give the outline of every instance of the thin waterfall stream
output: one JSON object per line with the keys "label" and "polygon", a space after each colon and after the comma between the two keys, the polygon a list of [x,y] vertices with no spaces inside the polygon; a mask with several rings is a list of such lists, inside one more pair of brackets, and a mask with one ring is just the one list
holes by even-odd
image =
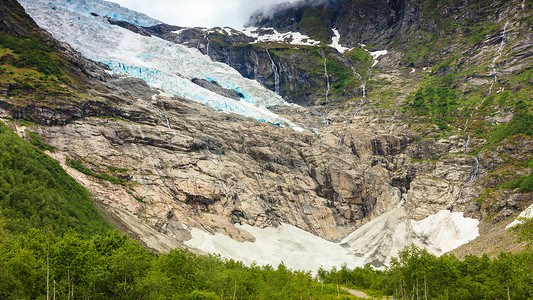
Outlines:
{"label": "thin waterfall stream", "polygon": [[279,83],[280,81],[279,75],[278,68],[275,63],[268,49],[266,47],[265,50],[271,62],[271,68],[274,74],[275,78],[275,93],[279,95],[280,93]]}
{"label": "thin waterfall stream", "polygon": [[330,81],[330,76],[328,75],[327,64],[327,59],[324,51],[320,51],[320,53],[324,61],[324,69],[326,80],[327,86],[326,95],[325,93],[326,105],[329,101],[329,99],[328,99],[331,88]]}
{"label": "thin waterfall stream", "polygon": [[[509,24],[508,20],[504,25],[502,34],[501,39],[502,39],[498,48],[497,55],[492,61],[491,65],[489,67],[491,68],[493,81],[492,81],[487,94],[483,99],[480,104],[478,104],[470,114],[470,118],[466,120],[465,125],[464,132],[466,133],[468,129],[468,123],[473,117],[474,112],[478,110],[481,105],[492,95],[494,85],[498,82],[499,74],[496,68],[496,63],[501,57],[506,44],[507,28]],[[468,136],[467,141],[465,145],[465,152],[467,154],[471,139],[471,135],[469,133]],[[492,121],[492,126],[494,126],[495,116]]]}
{"label": "thin waterfall stream", "polygon": [[[487,94],[481,102],[475,108],[470,114],[470,119],[467,120],[465,124],[464,132],[467,132],[469,120],[473,117],[474,112],[478,110],[479,106],[483,104],[487,98],[491,96],[493,92],[494,85],[498,82],[499,74],[496,68],[496,62],[502,57],[503,51],[506,45],[507,37],[507,29],[509,25],[509,20],[504,24],[501,37],[501,41],[497,51],[497,55],[492,61],[490,66],[492,73],[493,80],[490,86]],[[474,156],[475,162],[474,168],[466,182],[462,185],[458,193],[454,202],[449,206],[449,211],[453,210],[453,204],[462,198],[463,194],[465,188],[477,178],[479,171],[480,163],[479,163],[478,155]],[[466,140],[464,154],[468,152],[471,141],[471,136],[469,133]],[[494,126],[496,116],[495,115],[492,121],[492,126]],[[524,2],[521,4],[524,5]]]}

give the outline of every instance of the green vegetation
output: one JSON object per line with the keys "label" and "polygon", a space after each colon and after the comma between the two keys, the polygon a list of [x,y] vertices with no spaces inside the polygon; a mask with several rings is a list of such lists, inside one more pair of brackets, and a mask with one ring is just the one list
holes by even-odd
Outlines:
{"label": "green vegetation", "polygon": [[479,257],[470,255],[461,260],[452,255],[446,255],[438,257],[416,247],[410,246],[401,251],[398,257],[392,260],[391,267],[384,271],[377,271],[370,267],[358,268],[350,270],[343,266],[340,270],[334,269],[330,271],[320,270],[319,277],[326,283],[341,283],[353,288],[369,290],[373,295],[393,295],[397,298],[404,299],[507,299],[509,295],[511,299],[531,299],[533,295],[533,251],[528,251],[518,254],[502,253],[496,258],[492,260],[486,255]]}
{"label": "green vegetation", "polygon": [[505,138],[520,134],[524,134],[524,135],[529,137],[533,137],[533,113],[525,112],[515,115],[512,121],[505,125],[501,126],[491,133],[491,142],[499,142],[505,139]]}
{"label": "green vegetation", "polygon": [[52,50],[41,42],[38,38],[31,36],[27,36],[17,37],[3,33],[0,33],[0,48],[11,49],[15,55],[8,56],[4,56],[4,60],[8,61],[14,66],[20,68],[28,67],[37,69],[35,70],[46,75],[53,75],[59,78],[62,77],[62,73],[59,62],[54,56]]}
{"label": "green vegetation", "polygon": [[[432,69],[430,73],[416,73],[421,83],[418,89],[408,97],[408,111],[419,117],[417,122],[428,125],[427,129],[436,124],[441,131],[463,129],[468,120],[468,133],[477,138],[485,138],[495,143],[515,134],[519,123],[531,126],[526,119],[533,111],[533,91],[530,84],[533,77],[533,70],[524,68],[511,74],[502,73],[498,64],[513,57],[524,54],[521,50],[512,50],[517,40],[508,34],[499,60],[497,51],[504,26],[509,19],[503,19],[496,22],[491,19],[479,18],[479,14],[474,13],[469,16],[445,8],[460,5],[459,1],[430,0],[421,3],[422,18],[420,30],[408,34],[408,40],[403,36],[395,37],[391,44],[405,52],[402,63],[407,67],[421,68],[426,67]],[[492,1],[474,1],[462,8],[465,13],[472,10],[480,11],[492,9],[496,2]],[[514,113],[516,119],[511,126],[499,129],[494,127],[495,119],[510,112]],[[496,66],[498,77],[496,81],[492,83],[490,62],[497,57]],[[484,53],[485,57],[479,58],[481,44],[491,41],[491,51]],[[527,23],[529,19],[526,15],[514,16],[516,22]],[[497,4],[503,7],[514,7],[516,3],[505,1]],[[475,78],[483,78],[487,83],[473,84]],[[490,133],[493,129],[497,129],[496,138],[492,138]]]}
{"label": "green vegetation", "polygon": [[429,80],[421,87],[419,89],[414,96],[411,107],[415,111],[417,115],[425,116],[433,123],[438,125],[441,130],[448,129],[448,124],[452,122],[457,116],[457,93],[449,87],[453,84],[453,76],[449,74],[443,77],[433,80]]}
{"label": "green vegetation", "polygon": [[43,142],[40,137],[36,134],[30,131],[26,130],[26,134],[27,133],[29,138],[29,142],[33,145],[44,151],[47,150],[51,152],[55,152],[55,149],[51,146]]}
{"label": "green vegetation", "polygon": [[357,47],[346,53],[347,58],[349,59],[356,70],[365,80],[368,78],[370,69],[372,64],[372,57],[367,51],[360,47]]}
{"label": "green vegetation", "polygon": [[[245,266],[241,263],[231,260],[224,260],[217,256],[197,256],[190,252],[182,250],[174,250],[167,254],[158,256],[143,248],[136,242],[130,241],[127,236],[114,232],[85,239],[74,233],[66,233],[62,238],[36,230],[32,230],[26,234],[17,236],[9,236],[0,243],[0,299],[44,299],[48,292],[51,298],[66,299],[249,299],[352,299],[341,291],[341,297],[337,297],[337,288],[331,285],[323,286],[311,277],[309,273],[291,271],[282,265],[275,269],[271,267]],[[50,283],[47,290],[47,279]]]}
{"label": "green vegetation", "polygon": [[304,9],[302,18],[298,24],[296,25],[297,29],[306,34],[313,39],[329,43],[331,40],[329,36],[330,32],[329,27],[325,21],[327,18],[328,11],[325,9],[321,9],[310,7]]}
{"label": "green vegetation", "polygon": [[87,236],[104,232],[109,228],[93,206],[90,199],[90,194],[70,177],[66,173],[57,162],[45,154],[39,149],[19,137],[4,123],[0,122],[0,209],[6,218],[6,229],[14,233],[22,233],[27,232],[32,228],[40,228],[60,235],[72,229],[83,236]]}
{"label": "green vegetation", "polygon": [[[348,62],[340,56],[336,51],[329,47],[325,46],[299,46],[280,44],[270,45],[267,47],[275,61],[278,58],[283,61],[291,61],[291,72],[296,72],[299,74],[305,74],[305,77],[316,80],[317,85],[309,86],[303,86],[301,82],[296,79],[285,78],[286,89],[291,91],[294,100],[299,101],[306,98],[311,91],[325,96],[326,85],[323,54],[326,58],[326,64],[331,86],[330,97],[330,104],[337,104],[343,101],[359,100],[360,94],[361,81],[353,72]],[[361,48],[356,48],[345,54],[352,66],[362,77],[366,81],[368,77],[372,61],[370,54]],[[264,52],[266,45],[254,44],[254,50],[258,52]]]}
{"label": "green vegetation", "polygon": [[128,171],[128,169],[115,167],[113,166],[108,166],[108,169],[113,172],[118,173],[124,173]]}
{"label": "green vegetation", "polygon": [[523,223],[513,226],[511,229],[519,239],[520,242],[525,242],[529,247],[533,242],[533,218],[520,218],[522,219],[518,219]]}
{"label": "green vegetation", "polygon": [[[4,33],[0,33],[0,85],[8,88],[3,92],[7,97],[26,98],[25,101],[19,101],[25,104],[37,100],[42,104],[53,106],[52,102],[56,102],[75,93],[71,88],[78,83],[74,80],[64,71],[66,66],[65,62],[61,59],[61,55],[44,44],[39,38],[32,36],[12,36]],[[48,96],[52,96],[52,101],[44,101]]]}
{"label": "green vegetation", "polygon": [[[353,72],[350,67],[342,63],[342,61],[338,60],[337,55],[331,48],[326,48],[323,50],[326,57],[326,63],[327,69],[331,82],[331,94],[340,98],[349,99],[355,96],[358,100],[359,95],[356,95],[355,91],[361,87],[361,81]],[[357,48],[347,53],[347,55],[357,72],[366,80],[371,65],[372,59],[370,55],[361,48]],[[324,74],[323,65],[323,59],[320,53],[316,53],[315,57],[322,65],[319,64],[317,67],[321,67],[321,75]]]}
{"label": "green vegetation", "polygon": [[[126,185],[127,181],[121,178],[118,178],[110,175],[106,173],[95,173],[91,170],[83,165],[83,164],[80,160],[67,159],[67,165],[85,174],[95,178],[108,181],[112,183],[122,185]],[[123,172],[127,170],[121,171],[124,169],[120,169],[112,167],[108,167],[111,171],[115,172],[119,171]],[[112,169],[114,168],[115,170]]]}
{"label": "green vegetation", "polygon": [[522,176],[516,179],[500,185],[499,184],[498,188],[511,189],[517,189],[517,188],[522,192],[533,192],[533,172],[532,172],[527,176]]}

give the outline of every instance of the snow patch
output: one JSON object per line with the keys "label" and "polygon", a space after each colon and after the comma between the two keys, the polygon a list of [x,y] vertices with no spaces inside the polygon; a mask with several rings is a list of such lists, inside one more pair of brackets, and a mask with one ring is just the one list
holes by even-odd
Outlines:
{"label": "snow patch", "polygon": [[372,263],[374,266],[383,268],[390,263],[391,258],[397,255],[404,247],[413,243],[419,247],[423,247],[424,243],[418,239],[412,227],[411,221],[408,217],[404,208],[400,207],[392,210],[387,213],[380,216],[364,225],[341,241],[341,243],[351,250],[354,256],[363,258],[364,263]]}
{"label": "snow patch", "polygon": [[510,229],[512,227],[524,223],[520,220],[518,219],[522,218],[526,218],[529,219],[533,218],[533,204],[527,208],[519,214],[517,218],[512,222],[506,226],[506,229]]}
{"label": "snow patch", "polygon": [[385,55],[389,52],[386,50],[381,50],[377,51],[369,52],[369,53],[372,57],[373,58],[373,62],[372,67],[374,67],[380,61],[376,60],[381,56]]}
{"label": "snow patch", "polygon": [[229,36],[232,36],[235,32],[235,30],[229,27],[224,27],[223,29],[225,33]]}
{"label": "snow patch", "polygon": [[341,54],[347,51],[349,51],[353,49],[354,48],[350,48],[344,47],[339,43],[340,39],[340,35],[339,31],[335,28],[332,29],[334,36],[332,39],[332,44],[328,45],[331,47],[336,49]]}
{"label": "snow patch", "polygon": [[[257,39],[252,43],[266,43],[273,42],[304,46],[316,46],[320,45],[320,42],[310,38],[310,37],[299,32],[291,32],[279,33],[276,29],[272,28],[264,28],[248,27],[240,31],[244,34],[248,36]],[[266,34],[265,35],[264,31],[271,32]]]}
{"label": "snow patch", "polygon": [[255,237],[255,242],[238,242],[225,235],[218,233],[213,235],[198,229],[191,229],[192,239],[184,243],[188,246],[199,249],[209,253],[215,253],[227,258],[239,260],[250,266],[254,262],[260,265],[271,265],[275,267],[282,262],[289,268],[315,272],[321,267],[328,269],[346,264],[350,268],[361,267],[369,263],[381,269],[390,264],[390,259],[406,246],[412,244],[425,248],[432,253],[440,255],[470,241],[478,236],[478,220],[464,218],[463,213],[452,213],[448,211],[442,211],[423,220],[417,222],[408,218],[404,208],[399,207],[367,223],[338,243],[328,241],[291,225],[283,224],[276,228],[266,228],[262,229],[248,225],[236,226],[247,231]]}
{"label": "snow patch", "polygon": [[473,240],[479,236],[479,229],[478,231],[479,220],[464,217],[463,213],[455,212],[451,212],[448,210],[443,210],[418,222],[413,222],[413,228],[416,234],[419,236],[428,238],[430,252],[439,255],[441,255],[454,249]]}
{"label": "snow patch", "polygon": [[184,28],[171,32],[179,36],[181,33],[188,29],[189,28]]}

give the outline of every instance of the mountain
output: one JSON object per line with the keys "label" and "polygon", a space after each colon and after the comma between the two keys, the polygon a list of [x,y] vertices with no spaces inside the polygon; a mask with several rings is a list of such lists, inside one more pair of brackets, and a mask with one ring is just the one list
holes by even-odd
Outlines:
{"label": "mountain", "polygon": [[[183,28],[162,23],[104,1],[23,0],[22,4],[36,22],[60,42],[32,24],[40,41],[47,41],[52,52],[43,48],[41,54],[59,58],[51,67],[40,59],[29,65],[31,77],[17,67],[21,54],[2,43],[2,68],[8,71],[0,92],[1,115],[15,131],[29,139],[28,129],[56,151],[47,153],[94,196],[94,202],[114,224],[152,249],[160,252],[182,247],[217,253],[249,263],[276,264],[283,260],[289,267],[316,272],[319,266],[386,266],[397,252],[410,242],[440,255],[468,242],[457,253],[509,250],[511,238],[504,229],[516,213],[531,204],[532,135],[531,130],[531,8],[528,3],[488,1],[389,1],[366,7],[365,1],[303,2],[274,8],[269,14],[257,13],[250,22],[256,27],[240,31],[228,28]],[[11,37],[30,33],[19,30],[21,21],[3,17],[2,30]],[[504,241],[486,248],[495,238]]]}

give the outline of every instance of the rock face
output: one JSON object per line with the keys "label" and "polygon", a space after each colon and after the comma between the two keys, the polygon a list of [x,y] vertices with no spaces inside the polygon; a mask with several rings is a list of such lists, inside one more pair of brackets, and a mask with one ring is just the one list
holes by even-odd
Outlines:
{"label": "rock face", "polygon": [[[411,102],[404,101],[430,72],[420,69],[410,72],[406,67],[407,51],[398,46],[382,58],[357,65],[349,57],[325,46],[264,45],[243,34],[226,28],[214,30],[188,29],[163,24],[147,27],[113,20],[117,24],[144,36],[155,35],[173,42],[195,46],[215,60],[225,62],[234,67],[245,77],[258,79],[265,86],[306,107],[278,107],[280,115],[304,127],[317,130],[301,132],[214,110],[178,97],[164,96],[141,80],[108,75],[104,66],[88,61],[65,44],[52,42],[84,85],[60,101],[41,101],[31,98],[21,101],[7,93],[0,93],[0,117],[15,119],[10,125],[22,135],[27,128],[57,150],[49,154],[61,163],[67,172],[90,191],[99,207],[112,215],[119,227],[158,252],[185,245],[198,230],[225,235],[239,242],[254,242],[255,236],[243,229],[249,226],[264,228],[292,225],[329,241],[339,242],[358,229],[382,216],[383,222],[367,233],[361,231],[342,242],[355,250],[359,236],[376,237],[377,228],[391,228],[400,221],[411,235],[414,223],[448,210],[486,221],[493,217],[505,219],[531,202],[531,194],[512,191],[490,195],[495,204],[476,201],[487,189],[509,180],[504,170],[514,163],[520,176],[527,176],[531,168],[522,166],[532,159],[533,141],[526,136],[518,136],[505,143],[488,147],[485,139],[468,136],[462,128],[447,132],[417,127],[424,121],[402,108]],[[354,47],[360,41],[373,41],[373,46],[388,45],[390,36],[415,29],[410,24],[420,12],[416,3],[408,1],[384,1],[364,9],[355,9],[360,1],[339,1],[329,5],[295,6],[255,21],[278,29],[303,30],[303,15],[323,10],[328,31],[335,25],[341,33],[341,42]],[[489,60],[487,53],[499,43],[490,36],[471,51],[477,53],[468,64]],[[238,100],[241,96],[208,80],[195,78],[192,82],[217,94]],[[383,266],[395,246],[371,248],[367,256],[375,266]],[[531,33],[524,33],[525,39],[518,41],[515,31],[512,46],[524,58],[529,51]],[[509,73],[523,69],[529,60],[510,59],[497,66]],[[331,98],[347,102],[330,105],[326,91],[328,81],[332,85],[347,81],[345,90],[341,85]],[[0,28],[11,34],[25,33],[14,22]],[[75,168],[79,164],[101,176],[90,176]],[[16,119],[27,119],[38,123],[29,127]],[[492,76],[485,74],[483,86],[488,89]],[[458,86],[466,89],[469,74]],[[369,27],[374,21],[381,26]],[[321,32],[307,31],[310,36]]]}
{"label": "rock face", "polygon": [[[320,53],[325,51],[331,68],[340,65],[349,70],[352,63],[348,58],[334,51],[330,47],[302,45],[287,43],[263,43],[241,32],[228,28],[201,29],[197,28],[183,28],[166,25],[158,25],[153,27],[143,28],[146,32],[169,41],[197,49],[212,59],[229,65],[238,71],[244,77],[256,80],[269,89],[276,92],[288,101],[306,106],[326,103],[327,81],[332,85],[343,82],[348,77],[356,76],[352,74],[339,74],[339,76],[330,76],[327,80],[324,70],[324,60]],[[330,93],[329,98],[339,101],[343,97],[361,93],[358,84],[336,94]],[[267,34],[271,31],[259,29],[257,35]]]}
{"label": "rock face", "polygon": [[[282,222],[294,225],[331,240],[338,239],[355,228],[365,216],[386,211],[401,200],[400,189],[388,185],[386,177],[376,171],[363,169],[358,159],[338,144],[338,139],[331,132],[320,136],[310,133],[297,133],[290,129],[277,129],[273,126],[231,116],[218,115],[203,108],[177,99],[161,99],[150,104],[166,109],[171,129],[166,127],[164,120],[114,120],[93,118],[72,122],[64,126],[43,128],[37,133],[47,137],[46,141],[59,150],[53,156],[64,162],[69,158],[81,161],[88,167],[95,166],[94,173],[107,173],[106,167],[128,169],[120,175],[129,179],[125,186],[116,185],[110,193],[110,183],[97,181],[88,188],[95,194],[103,194],[115,205],[146,218],[156,228],[169,228],[158,223],[177,221],[190,227],[233,233],[236,239],[246,239],[234,228],[233,223],[247,224],[258,227],[275,226]],[[140,103],[120,103],[121,115],[133,115],[150,114],[151,107]],[[91,178],[70,169],[72,176],[90,182]],[[70,144],[68,152],[61,155],[63,144]],[[167,216],[169,220],[161,220],[159,216]]]}
{"label": "rock face", "polygon": [[[291,129],[282,129],[240,117],[221,114],[182,99],[160,97],[156,100],[126,101],[117,96],[111,110],[103,110],[98,113],[111,118],[88,117],[59,126],[36,126],[31,128],[57,150],[52,156],[62,163],[69,173],[91,191],[102,204],[125,214],[135,216],[162,234],[181,241],[187,240],[187,228],[194,228],[226,234],[237,240],[244,241],[249,240],[249,235],[233,225],[245,224],[262,228],[276,226],[282,223],[290,224],[332,241],[338,240],[354,230],[365,221],[388,211],[403,201],[411,218],[419,219],[447,208],[454,202],[456,211],[470,211],[472,217],[479,213],[473,201],[479,193],[478,189],[466,190],[460,202],[454,200],[461,186],[472,170],[474,162],[467,157],[463,159],[451,158],[440,163],[424,162],[413,164],[411,160],[419,147],[410,130],[402,126],[395,128],[399,135],[384,134],[385,128],[395,123],[372,123],[372,117],[355,118],[351,124],[340,124],[326,128],[319,134],[295,132]],[[107,173],[125,180],[122,185],[90,177],[68,166],[67,159],[77,160],[97,174]],[[166,111],[170,126],[156,113],[156,107]],[[341,142],[338,135],[343,130],[345,137]],[[441,155],[447,155],[445,147]]]}
{"label": "rock face", "polygon": [[38,29],[38,26],[33,19],[26,14],[24,10],[16,0],[7,0],[0,3],[0,32],[6,33],[11,35],[18,36],[28,34],[32,31]]}

